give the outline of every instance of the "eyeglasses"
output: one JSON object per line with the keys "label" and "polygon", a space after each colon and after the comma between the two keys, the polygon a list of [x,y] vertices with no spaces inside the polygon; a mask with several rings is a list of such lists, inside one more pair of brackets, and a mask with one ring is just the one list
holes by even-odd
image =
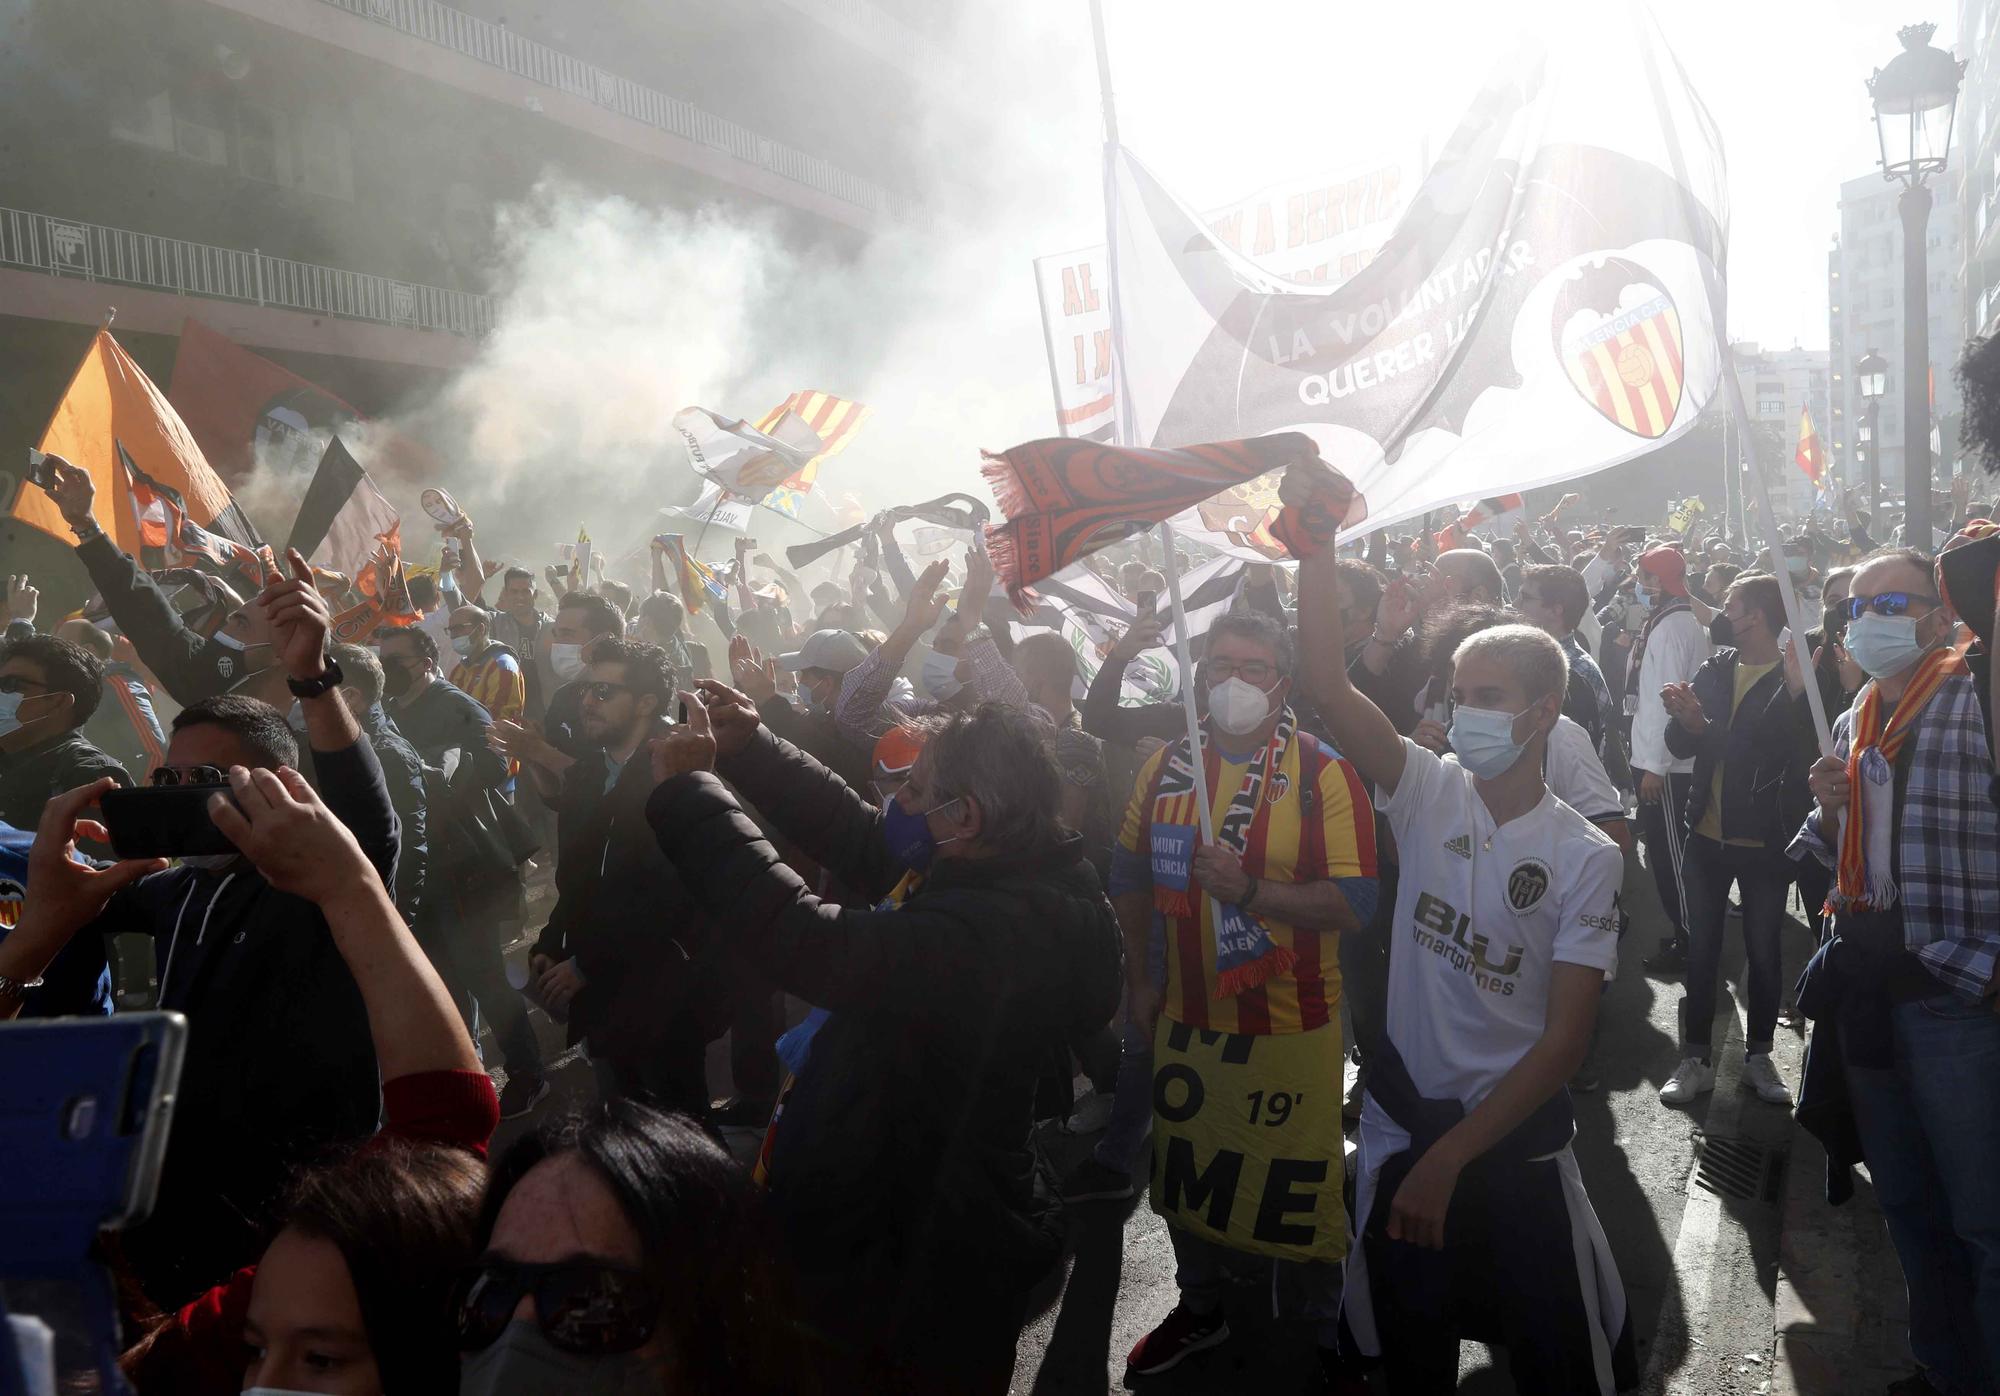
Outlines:
{"label": "eyeglasses", "polygon": [[455,1308],[458,1343],[462,1352],[480,1351],[490,1346],[504,1331],[523,1295],[533,1295],[536,1321],[543,1335],[560,1350],[587,1355],[626,1352],[644,1345],[655,1332],[664,1302],[651,1282],[638,1272],[586,1260],[533,1264],[488,1257],[461,1281]]}
{"label": "eyeglasses", "polygon": [[42,692],[52,691],[51,686],[20,675],[0,676],[0,693],[31,696],[28,690],[33,689]]}
{"label": "eyeglasses", "polygon": [[221,768],[206,764],[186,767],[163,766],[154,770],[150,775],[149,784],[154,787],[226,785],[227,781],[227,772]]}
{"label": "eyeglasses", "polygon": [[1870,612],[1889,617],[1908,615],[1913,604],[1935,606],[1939,603],[1939,597],[1902,592],[1885,592],[1869,597],[1853,596],[1838,605],[1835,613],[1849,620],[1857,619],[1864,614]]}
{"label": "eyeglasses", "polygon": [[630,686],[609,681],[591,681],[581,685],[579,691],[581,696],[589,697],[600,703],[605,702],[618,693],[634,691]]}
{"label": "eyeglasses", "polygon": [[1233,661],[1225,659],[1205,659],[1200,666],[1202,677],[1211,685],[1222,683],[1234,675],[1255,686],[1260,686],[1269,681],[1276,672],[1276,665],[1266,661]]}

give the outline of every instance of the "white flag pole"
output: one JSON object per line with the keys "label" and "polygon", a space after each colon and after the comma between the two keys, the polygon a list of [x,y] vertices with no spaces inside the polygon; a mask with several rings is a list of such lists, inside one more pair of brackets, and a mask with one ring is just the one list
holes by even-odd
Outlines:
{"label": "white flag pole", "polygon": [[1755,486],[1760,524],[1771,551],[1774,574],[1779,586],[1804,681],[1804,692],[1811,712],[1822,755],[1832,755],[1834,750],[1828,719],[1806,639],[1808,629],[1783,555],[1781,539],[1762,464],[1758,459],[1756,434],[1750,422],[1740,383],[1730,364],[1726,360],[1722,374],[1730,400],[1731,415],[1736,419],[1738,440],[1750,461],[1750,475]]}
{"label": "white flag pole", "polygon": [[[1130,446],[1132,425],[1124,362],[1118,269],[1117,164],[1120,145],[1101,0],[1090,0],[1104,127],[1103,177],[1113,366],[1114,442]],[[1203,842],[1215,843],[1213,822],[1194,686],[1198,680],[1193,667],[1172,528],[1164,521],[1158,527],[1163,551],[1162,572],[1166,579],[1175,634],[1175,648],[1181,671],[1183,701]],[[1210,896],[1212,922],[1221,923],[1220,908]]]}

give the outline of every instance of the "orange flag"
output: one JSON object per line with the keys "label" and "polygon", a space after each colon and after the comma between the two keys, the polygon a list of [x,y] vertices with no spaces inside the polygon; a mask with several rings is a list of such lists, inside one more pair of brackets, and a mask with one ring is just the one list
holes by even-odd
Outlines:
{"label": "orange flag", "polygon": [[1825,463],[1822,448],[1811,420],[1809,409],[1802,407],[1795,458],[1795,462],[1816,486],[1820,485]]}
{"label": "orange flag", "polygon": [[[133,500],[130,475],[119,459],[120,446],[149,480],[177,492],[189,521],[254,549],[261,541],[169,402],[108,331],[100,330],[71,380],[37,446],[44,452],[59,454],[90,474],[97,490],[91,511],[96,522],[122,549],[138,557],[142,546],[140,507]],[[39,487],[27,486],[20,491],[11,511],[14,518],[67,544],[73,535],[51,499]]]}

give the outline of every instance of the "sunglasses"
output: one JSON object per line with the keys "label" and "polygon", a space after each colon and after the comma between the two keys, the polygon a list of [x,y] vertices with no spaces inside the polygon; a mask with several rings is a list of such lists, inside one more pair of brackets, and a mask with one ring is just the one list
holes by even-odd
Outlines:
{"label": "sunglasses", "polygon": [[536,1321],[543,1335],[560,1350],[587,1355],[626,1352],[644,1345],[654,1333],[664,1302],[655,1287],[640,1273],[587,1260],[524,1264],[489,1256],[461,1281],[455,1308],[459,1349],[465,1352],[482,1351],[501,1336],[523,1296],[533,1295]]}
{"label": "sunglasses", "polygon": [[629,686],[609,681],[593,681],[582,684],[579,691],[582,696],[587,696],[599,702],[606,702],[619,693],[633,691]]}
{"label": "sunglasses", "polygon": [[154,769],[149,778],[149,784],[154,787],[227,785],[228,781],[226,770],[212,765],[197,765],[183,768],[164,766]]}
{"label": "sunglasses", "polygon": [[1857,619],[1868,612],[1891,617],[1899,617],[1910,613],[1912,605],[1936,606],[1939,601],[1938,597],[1904,592],[1884,592],[1871,597],[1853,596],[1835,607],[1835,613],[1849,620]]}

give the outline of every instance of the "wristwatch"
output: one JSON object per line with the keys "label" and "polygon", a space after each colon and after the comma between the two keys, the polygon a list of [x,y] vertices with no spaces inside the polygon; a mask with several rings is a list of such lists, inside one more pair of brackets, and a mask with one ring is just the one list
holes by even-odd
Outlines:
{"label": "wristwatch", "polygon": [[317,698],[337,687],[344,681],[344,675],[338,664],[329,654],[323,657],[323,673],[316,679],[304,681],[287,677],[287,687],[294,696],[301,699]]}

